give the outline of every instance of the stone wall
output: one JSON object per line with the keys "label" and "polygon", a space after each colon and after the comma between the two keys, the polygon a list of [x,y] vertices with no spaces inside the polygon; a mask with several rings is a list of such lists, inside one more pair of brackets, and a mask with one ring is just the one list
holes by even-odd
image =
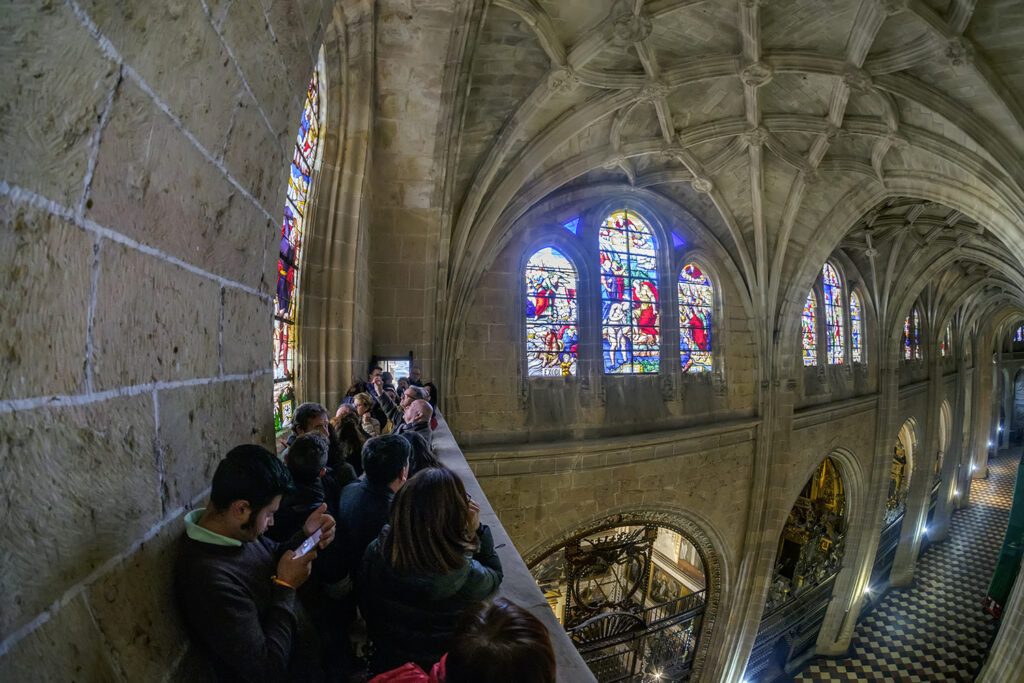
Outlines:
{"label": "stone wall", "polygon": [[90,1],[62,3],[14,2],[0,14],[6,103],[0,115],[3,157],[0,185],[0,276],[9,293],[0,305],[5,327],[0,364],[0,479],[4,553],[0,561],[0,674],[3,680],[154,680],[195,677],[184,634],[176,621],[169,589],[170,547],[181,532],[181,514],[204,497],[216,459],[237,442],[272,444],[271,310],[276,276],[276,251],[287,169],[302,101],[331,9],[328,2],[146,2],[127,5]]}

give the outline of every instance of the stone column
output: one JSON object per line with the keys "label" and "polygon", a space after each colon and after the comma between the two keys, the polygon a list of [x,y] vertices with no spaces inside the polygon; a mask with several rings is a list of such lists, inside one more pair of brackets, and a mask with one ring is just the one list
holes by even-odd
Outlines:
{"label": "stone column", "polygon": [[951,418],[949,442],[944,456],[941,474],[942,479],[937,504],[930,531],[933,540],[945,540],[948,535],[951,515],[958,502],[961,484],[959,480],[959,464],[962,457],[964,434],[964,428],[966,368],[962,358],[957,360],[957,368],[953,412]]}
{"label": "stone column", "polygon": [[1008,681],[1020,680],[1020,675],[1024,668],[1024,578],[1019,574],[1001,619],[998,632],[987,659],[977,679],[977,683],[1002,683]]}

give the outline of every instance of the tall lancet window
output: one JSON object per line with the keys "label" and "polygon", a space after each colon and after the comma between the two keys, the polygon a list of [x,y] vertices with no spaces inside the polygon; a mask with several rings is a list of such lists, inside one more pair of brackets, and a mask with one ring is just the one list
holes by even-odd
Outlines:
{"label": "tall lancet window", "polygon": [[577,273],[571,262],[557,249],[549,247],[539,250],[530,257],[525,269],[526,323],[526,348],[528,372],[529,376],[575,376],[577,371],[578,321],[577,288]]}
{"label": "tall lancet window", "polygon": [[1020,342],[1024,341],[1024,325],[1020,325],[1017,329],[1014,336],[1014,342]]}
{"label": "tall lancet window", "polygon": [[290,426],[294,404],[294,392],[297,307],[299,287],[299,270],[304,239],[307,204],[320,135],[320,76],[315,70],[308,88],[291,164],[281,231],[277,284],[274,311],[274,359],[275,429],[281,429]]}
{"label": "tall lancet window", "polygon": [[863,362],[863,314],[862,305],[859,297],[856,292],[851,292],[850,297],[851,342],[851,362],[855,363],[859,363]]}
{"label": "tall lancet window", "polygon": [[707,276],[697,264],[690,263],[684,266],[679,278],[678,287],[680,318],[680,352],[683,372],[703,372],[712,370],[712,323],[713,285]]}
{"label": "tall lancet window", "polygon": [[606,218],[599,231],[600,267],[602,291],[602,340],[604,369],[607,374],[641,374],[659,372],[660,324],[658,310],[658,295],[656,245],[654,234],[643,218],[630,211],[616,211]]}
{"label": "tall lancet window", "polygon": [[921,358],[921,352],[919,342],[920,319],[918,311],[915,307],[905,320],[903,339],[905,360],[915,360]]}
{"label": "tall lancet window", "polygon": [[946,357],[951,353],[951,322],[947,322],[944,333],[941,345],[941,356]]}
{"label": "tall lancet window", "polygon": [[844,360],[844,347],[843,302],[841,281],[835,268],[827,262],[822,269],[824,304],[824,328],[826,339],[827,360],[828,364],[842,364]]}
{"label": "tall lancet window", "polygon": [[804,366],[813,366],[817,364],[817,355],[816,300],[813,291],[809,292],[803,309],[802,318],[802,339],[803,361]]}

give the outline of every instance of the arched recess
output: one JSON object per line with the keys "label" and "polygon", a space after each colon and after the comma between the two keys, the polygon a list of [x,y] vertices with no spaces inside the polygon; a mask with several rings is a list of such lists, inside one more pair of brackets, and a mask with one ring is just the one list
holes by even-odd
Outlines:
{"label": "arched recess", "polygon": [[[662,653],[658,645],[652,650],[646,636],[661,634],[660,626],[680,617],[685,620],[702,608],[699,621],[677,646],[689,645],[692,657],[679,662],[683,677],[674,680],[700,679],[704,671],[724,588],[728,583],[722,554],[723,542],[706,521],[693,519],[690,514],[673,508],[639,509],[624,507],[591,518],[564,530],[537,544],[522,556],[551,602],[551,584],[564,585],[566,593],[586,600],[590,594],[573,585],[614,573],[626,577],[625,581],[633,589],[630,567],[643,562],[643,549],[635,549],[648,543],[650,530],[658,530],[658,537],[650,543],[664,543],[661,530],[677,535],[703,566],[704,594],[696,592],[660,603],[648,605],[658,562],[647,561],[648,571],[632,595],[644,594],[641,621],[622,622],[622,605],[611,604],[602,619],[603,602],[584,605],[584,612],[598,610],[596,615],[568,627],[577,629],[578,646],[587,660],[589,653],[600,659],[600,651],[614,651],[617,641],[629,641],[616,651],[640,672],[645,672],[645,665],[660,659],[660,655],[646,661],[643,653]],[[557,553],[562,553],[566,566],[559,570]],[[642,652],[635,661],[622,651]],[[538,577],[537,571],[545,571],[544,576]],[[564,616],[555,611],[560,622]]]}
{"label": "arched recess", "polygon": [[746,678],[753,680],[770,680],[784,672],[788,665],[800,659],[816,644],[829,607],[837,593],[844,554],[848,552],[847,533],[854,508],[852,483],[860,478],[848,465],[854,460],[845,453],[834,452],[819,462],[797,495],[778,538],[774,567],[760,624],[746,669]]}
{"label": "arched recess", "polygon": [[889,585],[889,578],[901,539],[904,520],[906,514],[910,480],[913,472],[915,455],[918,442],[916,418],[908,418],[901,427],[893,444],[889,472],[882,528],[868,585],[877,595]]}

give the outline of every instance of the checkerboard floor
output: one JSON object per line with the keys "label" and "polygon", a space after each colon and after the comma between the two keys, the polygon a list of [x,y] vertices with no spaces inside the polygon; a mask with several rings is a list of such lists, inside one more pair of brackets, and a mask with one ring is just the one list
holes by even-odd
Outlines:
{"label": "checkerboard floor", "polygon": [[989,478],[972,482],[970,507],[953,513],[950,534],[946,541],[930,546],[919,559],[911,587],[890,590],[875,609],[857,625],[848,659],[813,659],[793,681],[883,681],[897,683],[927,681],[960,682],[973,681],[985,658],[995,630],[996,620],[983,610],[982,606],[1005,532],[1021,448],[1001,452],[989,461]]}

